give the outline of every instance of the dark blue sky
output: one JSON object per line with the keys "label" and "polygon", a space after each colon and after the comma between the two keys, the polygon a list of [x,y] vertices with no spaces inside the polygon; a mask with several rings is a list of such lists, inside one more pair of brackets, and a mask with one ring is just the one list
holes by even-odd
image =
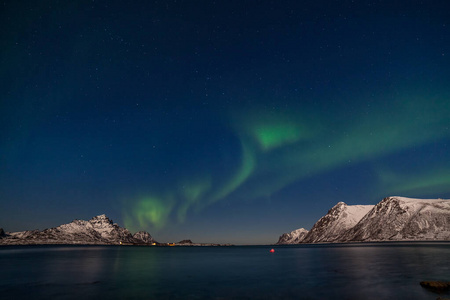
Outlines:
{"label": "dark blue sky", "polygon": [[308,229],[338,201],[350,204],[375,204],[385,196],[396,195],[423,198],[450,198],[450,3],[443,1],[307,1],[76,1],[3,1],[0,10],[0,226],[9,231],[52,227],[78,219],[87,219],[103,213],[133,231],[147,229],[158,241],[167,242],[189,238],[197,242],[273,243],[281,233],[304,227]]}

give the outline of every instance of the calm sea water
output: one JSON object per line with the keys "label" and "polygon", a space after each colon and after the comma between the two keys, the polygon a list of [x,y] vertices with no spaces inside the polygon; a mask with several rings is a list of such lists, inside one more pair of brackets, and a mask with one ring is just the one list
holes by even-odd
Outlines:
{"label": "calm sea water", "polygon": [[[450,243],[389,243],[385,244],[276,246],[192,247],[87,246],[50,246],[0,247],[0,299],[199,299],[435,299],[440,296],[422,288],[418,283],[423,280],[450,280]],[[276,253],[268,252],[273,247]]]}

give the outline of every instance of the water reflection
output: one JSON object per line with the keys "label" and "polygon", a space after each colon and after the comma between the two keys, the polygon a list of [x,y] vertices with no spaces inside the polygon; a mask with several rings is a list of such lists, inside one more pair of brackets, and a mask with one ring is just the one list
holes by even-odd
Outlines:
{"label": "water reflection", "polygon": [[421,280],[450,280],[450,244],[426,244],[403,244],[288,246],[280,247],[272,254],[269,247],[180,247],[161,248],[157,247],[62,247],[18,247],[0,248],[0,294],[15,299],[33,298],[38,299],[56,298],[73,299],[109,298],[116,299],[130,298],[175,299],[244,298],[269,299],[326,299],[330,298],[349,299],[434,299],[438,297],[419,286]]}

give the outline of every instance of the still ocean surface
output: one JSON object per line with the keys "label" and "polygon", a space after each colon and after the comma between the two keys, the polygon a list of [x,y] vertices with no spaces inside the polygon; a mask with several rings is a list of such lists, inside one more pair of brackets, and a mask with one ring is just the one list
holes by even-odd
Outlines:
{"label": "still ocean surface", "polygon": [[[418,282],[425,280],[450,280],[450,243],[378,243],[372,244],[318,245],[272,246],[192,247],[91,246],[0,246],[0,299],[433,299],[450,296],[434,294],[422,288]],[[275,253],[269,253],[271,248],[275,249]]]}

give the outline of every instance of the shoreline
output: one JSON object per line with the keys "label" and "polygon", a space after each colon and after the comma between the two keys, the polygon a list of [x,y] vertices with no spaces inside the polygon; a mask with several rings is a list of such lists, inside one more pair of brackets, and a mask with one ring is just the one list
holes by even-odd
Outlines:
{"label": "shoreline", "polygon": [[1,243],[0,239],[0,247],[21,246],[25,247],[28,246],[121,246],[128,247],[132,246],[147,247],[278,247],[280,248],[299,247],[303,246],[308,247],[346,247],[371,246],[394,245],[428,244],[450,244],[450,240],[419,240],[397,241],[379,241],[332,243],[314,243],[292,244],[268,244],[252,245],[238,244],[240,245],[230,244],[204,243],[181,244],[175,243],[157,243],[153,245],[151,244],[140,244],[124,243],[120,244],[114,243],[90,243],[82,242],[78,243],[56,242],[52,243],[48,242],[10,243]]}

